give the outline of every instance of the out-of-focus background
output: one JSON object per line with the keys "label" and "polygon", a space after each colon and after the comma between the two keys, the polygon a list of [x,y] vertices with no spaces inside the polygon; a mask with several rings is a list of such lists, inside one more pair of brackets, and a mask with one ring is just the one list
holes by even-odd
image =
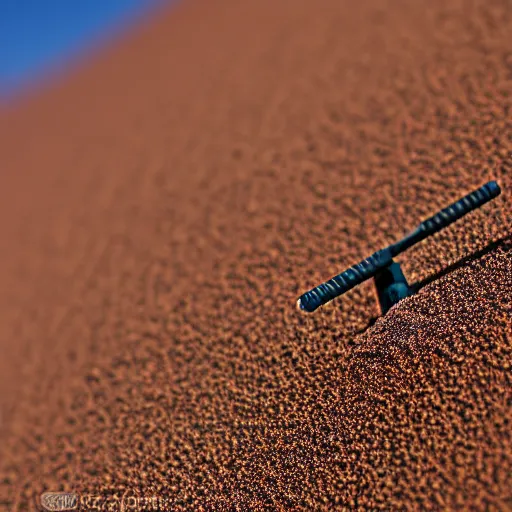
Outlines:
{"label": "out-of-focus background", "polygon": [[138,21],[161,0],[88,0],[83,1],[55,0],[3,0],[0,7],[0,102],[11,99],[23,91],[43,83],[60,73],[77,59],[82,58],[116,37],[128,26]]}

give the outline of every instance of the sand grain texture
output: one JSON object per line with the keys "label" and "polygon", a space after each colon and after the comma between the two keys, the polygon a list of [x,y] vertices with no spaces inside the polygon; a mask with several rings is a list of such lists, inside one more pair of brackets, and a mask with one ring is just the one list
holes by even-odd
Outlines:
{"label": "sand grain texture", "polygon": [[[131,492],[166,497],[170,510],[346,509],[475,510],[512,510],[511,370],[512,360],[512,254],[510,191],[512,187],[512,4],[506,0],[406,2],[303,0],[294,2],[189,0],[160,12],[102,54],[51,87],[0,113],[0,241],[0,302],[1,510],[33,510],[43,490],[65,490],[106,496]],[[500,181],[502,196],[398,258],[410,282],[425,285],[380,319],[372,284],[368,282],[309,316],[295,310],[297,295],[388,244],[428,216],[491,179]]]}

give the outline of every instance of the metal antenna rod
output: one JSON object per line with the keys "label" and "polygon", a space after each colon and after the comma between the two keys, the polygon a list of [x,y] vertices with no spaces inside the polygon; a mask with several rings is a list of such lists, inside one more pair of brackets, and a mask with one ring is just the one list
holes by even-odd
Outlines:
{"label": "metal antenna rod", "polygon": [[397,242],[379,251],[322,284],[305,293],[298,299],[297,304],[300,309],[308,312],[312,312],[322,305],[343,294],[364,281],[374,276],[380,271],[390,266],[393,262],[393,257],[456,221],[468,213],[476,209],[496,197],[502,192],[496,181],[491,181],[455,202],[421,223],[416,229]]}

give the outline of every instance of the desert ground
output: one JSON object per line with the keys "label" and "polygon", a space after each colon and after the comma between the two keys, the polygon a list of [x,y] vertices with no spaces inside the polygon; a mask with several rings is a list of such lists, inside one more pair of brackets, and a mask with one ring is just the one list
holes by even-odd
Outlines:
{"label": "desert ground", "polygon": [[[39,510],[42,491],[67,491],[108,500],[127,496],[160,497],[168,510],[512,510],[512,3],[507,0],[358,1],[187,0],[161,8],[119,39],[43,87],[0,109],[0,407],[0,510]],[[381,316],[371,280],[309,315],[294,306],[300,294],[402,236],[420,221],[491,179],[500,182],[502,196],[398,257],[407,278],[421,289]]]}

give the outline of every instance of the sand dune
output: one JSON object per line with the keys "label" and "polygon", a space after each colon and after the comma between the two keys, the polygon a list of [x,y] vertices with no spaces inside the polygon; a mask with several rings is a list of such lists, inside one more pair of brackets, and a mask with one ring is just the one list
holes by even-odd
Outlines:
{"label": "sand dune", "polygon": [[[169,510],[346,509],[474,510],[512,509],[511,371],[512,357],[512,254],[511,250],[512,128],[512,5],[505,0],[407,2],[300,0],[294,2],[190,0],[162,10],[120,41],[44,90],[0,112],[0,242],[0,402],[1,408],[0,480],[2,511],[34,510],[43,491],[66,491],[112,499],[113,495],[159,496]],[[394,240],[439,209],[493,178],[501,184],[503,195],[398,258],[410,282],[425,284],[417,295],[403,300],[381,319],[371,281],[308,316],[294,308],[298,295]]]}

